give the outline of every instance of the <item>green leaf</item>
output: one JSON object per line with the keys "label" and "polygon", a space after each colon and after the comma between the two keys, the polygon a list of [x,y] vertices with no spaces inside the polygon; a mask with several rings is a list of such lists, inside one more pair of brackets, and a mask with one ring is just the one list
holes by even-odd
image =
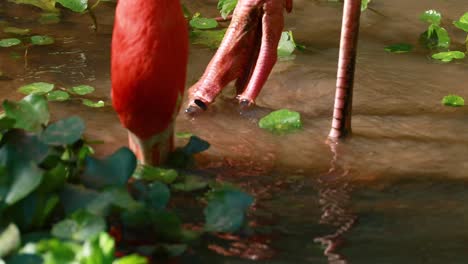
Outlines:
{"label": "green leaf", "polygon": [[164,184],[159,182],[155,182],[147,185],[137,180],[133,185],[136,191],[137,199],[144,202],[146,206],[154,209],[159,211],[165,209],[170,199],[170,191],[168,187]]}
{"label": "green leaf", "polygon": [[420,16],[420,20],[434,25],[440,25],[441,19],[441,14],[435,10],[428,10],[421,14]]}
{"label": "green leaf", "polygon": [[94,201],[100,196],[100,193],[94,190],[86,188],[81,185],[65,184],[64,188],[60,195],[61,200],[65,213],[69,214],[81,209],[86,208]]}
{"label": "green leaf", "polygon": [[86,99],[82,99],[83,106],[84,105],[85,105],[89,107],[96,108],[100,108],[105,106],[105,103],[101,100],[97,101],[99,102],[94,102],[90,100]]}
{"label": "green leaf", "polygon": [[277,134],[281,134],[293,132],[302,128],[302,125],[300,113],[288,110],[289,109],[283,109],[274,111],[259,120],[259,127],[261,128]]}
{"label": "green leaf", "polygon": [[37,135],[33,134],[20,130],[12,130],[5,134],[4,139],[5,143],[0,149],[0,158],[2,157],[6,159],[6,164],[10,167],[14,167],[18,163],[23,164],[21,163],[25,162],[33,161],[38,164],[42,162],[46,158],[49,153],[49,149],[47,145],[42,142]]}
{"label": "green leaf", "polygon": [[226,32],[226,29],[214,30],[200,30],[196,29],[192,31],[191,31],[190,35],[192,44],[205,46],[211,49],[217,49],[219,46]]}
{"label": "green leaf", "polygon": [[211,232],[238,232],[244,224],[245,220],[246,212],[252,204],[254,200],[251,196],[238,190],[230,189],[221,189],[223,190],[218,190],[211,193],[211,198],[207,206],[204,211],[206,221],[205,226],[205,230]]}
{"label": "green leaf", "polygon": [[5,27],[3,30],[3,32],[12,34],[21,35],[26,35],[30,33],[30,29],[25,28],[9,27]]}
{"label": "green leaf", "polygon": [[219,0],[217,7],[220,12],[221,15],[225,20],[229,14],[234,11],[235,8],[237,4],[238,0]]}
{"label": "green leaf", "polygon": [[71,242],[62,241],[54,238],[50,239],[43,239],[36,243],[30,243],[24,247],[20,252],[25,253],[41,255],[43,259],[45,264],[72,263],[78,263],[74,261],[75,257],[81,248],[81,246],[75,243]]}
{"label": "green leaf", "polygon": [[88,7],[88,0],[55,0],[59,3],[65,7],[75,12],[81,13],[85,11]]}
{"label": "green leaf", "polygon": [[17,226],[13,223],[10,223],[7,227],[2,230],[0,230],[0,258],[4,257],[8,255],[17,249],[18,249],[21,244],[21,237],[20,231]]}
{"label": "green leaf", "polygon": [[467,12],[463,15],[462,15],[458,21],[454,21],[453,24],[458,28],[468,33],[468,12]]}
{"label": "green leaf", "polygon": [[449,62],[453,60],[454,59],[461,59],[465,58],[465,54],[463,52],[457,51],[449,51],[447,52],[440,52],[432,55],[432,58],[435,59],[440,60],[444,62]]}
{"label": "green leaf", "polygon": [[85,124],[81,118],[76,116],[71,117],[58,121],[48,126],[42,134],[41,136],[41,140],[46,143],[50,145],[58,146],[63,145],[70,145],[74,143],[79,140],[84,132],[85,128]]}
{"label": "green leaf", "polygon": [[60,13],[42,13],[38,21],[41,24],[56,24],[60,22]]}
{"label": "green leaf", "polygon": [[5,198],[5,203],[10,205],[14,204],[24,198],[36,189],[40,184],[42,180],[43,176],[43,172],[34,162],[30,161],[24,163],[9,170],[10,176],[12,179],[12,183],[10,187],[9,191]]}
{"label": "green leaf", "polygon": [[368,7],[368,4],[372,1],[370,0],[362,0],[361,3],[361,11],[365,11]]}
{"label": "green leaf", "polygon": [[191,27],[198,29],[212,29],[217,27],[218,25],[217,21],[215,19],[200,17],[199,15],[201,14],[197,13],[190,21],[189,23]]}
{"label": "green leaf", "polygon": [[405,53],[410,52],[413,50],[413,46],[410,44],[403,43],[399,43],[399,44],[390,45],[384,48],[385,51],[393,53]]}
{"label": "green leaf", "polygon": [[111,209],[134,210],[140,209],[145,205],[135,200],[129,193],[126,187],[115,187],[113,188],[109,188],[103,191],[93,200],[87,203],[85,206],[88,212],[91,212],[92,214],[99,215],[104,217],[108,216],[108,213],[112,212]]}
{"label": "green leaf", "polygon": [[158,181],[162,182],[166,184],[170,184],[172,183],[177,179],[178,175],[177,171],[173,169],[167,169],[156,167],[145,165],[141,165],[140,167],[139,165],[133,176],[134,178],[143,180],[148,181]]}
{"label": "green leaf", "polygon": [[40,191],[45,193],[49,193],[61,190],[63,187],[67,179],[67,177],[69,173],[69,169],[61,162],[59,162],[56,166],[49,170],[44,174],[42,183],[40,187],[39,188]]}
{"label": "green leaf", "polygon": [[163,211],[159,211],[152,214],[151,224],[153,224],[154,228],[159,235],[164,239],[176,241],[180,241],[182,234],[182,224],[180,218],[176,214],[172,212]]}
{"label": "green leaf", "polygon": [[144,257],[140,256],[136,254],[131,254],[133,255],[128,255],[119,259],[114,261],[112,264],[147,264],[148,262],[148,260]]}
{"label": "green leaf", "polygon": [[449,48],[451,40],[447,31],[443,28],[438,26],[434,26],[436,34],[437,34],[438,41],[438,45],[436,45],[440,48]]}
{"label": "green leaf", "polygon": [[86,241],[83,247],[82,253],[80,257],[80,263],[85,264],[109,264],[113,262],[114,258],[115,246],[115,242],[112,237],[108,234],[103,232],[97,237],[91,240]]}
{"label": "green leaf", "polygon": [[137,163],[136,157],[131,150],[125,147],[122,147],[110,156],[102,160],[89,157],[86,158],[86,166],[83,174],[81,178],[82,182],[87,186],[98,189],[110,186],[125,186],[128,180],[132,175],[135,170]]}
{"label": "green leaf", "polygon": [[40,46],[45,45],[49,45],[54,43],[55,42],[54,38],[49,36],[35,35],[30,38],[32,44],[34,45],[38,45]]}
{"label": "green leaf", "polygon": [[24,129],[28,131],[37,131],[41,129],[42,125],[46,125],[49,121],[50,116],[47,101],[43,96],[32,94],[17,102],[4,101],[3,105],[7,117],[15,120],[15,127],[18,128]]}
{"label": "green leaf", "polygon": [[8,1],[13,2],[17,4],[28,4],[33,5],[42,9],[45,11],[56,12],[60,11],[54,7],[56,2],[55,0],[10,0]]}
{"label": "green leaf", "polygon": [[456,95],[446,95],[442,100],[442,104],[447,106],[458,107],[464,106],[464,98],[460,96]]}
{"label": "green leaf", "polygon": [[5,130],[7,130],[13,128],[15,123],[15,120],[12,119],[7,117],[2,117],[4,118],[0,118],[0,131]]}
{"label": "green leaf", "polygon": [[287,57],[291,55],[294,51],[296,49],[296,45],[294,41],[293,36],[291,31],[286,31],[282,33],[281,38],[278,45],[277,53],[279,57]]}
{"label": "green leaf", "polygon": [[20,87],[18,90],[19,92],[27,95],[32,94],[37,94],[42,95],[47,93],[53,90],[54,88],[54,84],[42,82],[36,82]]}
{"label": "green leaf", "polygon": [[80,95],[86,95],[91,93],[95,91],[95,88],[91,86],[87,85],[80,85],[78,86],[72,87],[71,90],[74,93]]}
{"label": "green leaf", "polygon": [[9,38],[5,39],[1,39],[0,42],[0,47],[10,47],[15,46],[21,44],[21,40],[20,40],[16,38]]}
{"label": "green leaf", "polygon": [[52,101],[66,101],[70,99],[70,94],[64,91],[58,90],[50,92],[47,95],[47,100]]}
{"label": "green leaf", "polygon": [[61,221],[55,224],[52,228],[51,232],[55,237],[63,239],[69,239],[77,241],[84,241],[92,238],[105,231],[106,229],[106,223],[103,217],[94,215],[84,210],[81,210],[74,213],[67,219]]}
{"label": "green leaf", "polygon": [[176,138],[185,139],[187,139],[191,137],[192,135],[193,137],[193,134],[189,132],[179,132],[175,133]]}
{"label": "green leaf", "polygon": [[185,154],[190,156],[204,151],[208,149],[209,149],[210,145],[208,142],[196,136],[191,136],[189,141],[186,146],[183,147],[182,150]]}
{"label": "green leaf", "polygon": [[41,256],[40,255],[32,254],[16,254],[9,258],[7,264],[42,264],[43,262],[43,260]]}
{"label": "green leaf", "polygon": [[176,183],[172,185],[171,186],[172,189],[176,191],[187,192],[191,192],[195,191],[202,190],[208,187],[209,182],[197,176],[193,175],[188,175],[184,176],[184,180],[181,182]]}

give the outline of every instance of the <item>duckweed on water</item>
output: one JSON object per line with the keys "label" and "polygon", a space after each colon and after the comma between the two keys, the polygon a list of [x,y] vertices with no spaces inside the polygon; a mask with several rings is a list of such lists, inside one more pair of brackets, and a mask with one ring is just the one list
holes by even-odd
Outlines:
{"label": "duckweed on water", "polygon": [[276,134],[284,134],[294,132],[302,128],[302,123],[300,113],[286,109],[282,109],[280,110],[274,111],[269,114],[261,119],[260,119],[259,123],[259,127],[266,130]]}
{"label": "duckweed on water", "polygon": [[464,106],[464,98],[460,96],[456,95],[446,95],[442,100],[442,104],[447,106],[458,107]]}

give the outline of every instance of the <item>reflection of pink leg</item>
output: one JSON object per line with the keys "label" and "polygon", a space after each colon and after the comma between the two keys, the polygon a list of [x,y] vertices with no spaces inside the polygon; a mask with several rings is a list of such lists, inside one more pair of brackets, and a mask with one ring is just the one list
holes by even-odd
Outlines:
{"label": "reflection of pink leg", "polygon": [[342,28],[340,46],[340,50],[338,67],[336,91],[334,107],[332,127],[328,137],[331,139],[336,139],[345,137],[351,133],[351,120],[352,102],[353,86],[355,66],[360,15],[361,11],[361,0],[345,0],[344,5]]}
{"label": "reflection of pink leg", "polygon": [[258,95],[266,81],[277,59],[277,48],[283,28],[283,11],[284,5],[275,1],[267,1],[264,5],[264,14],[262,20],[262,41],[257,61],[250,80],[242,94],[239,95],[238,98],[242,104],[253,104],[255,99]]}

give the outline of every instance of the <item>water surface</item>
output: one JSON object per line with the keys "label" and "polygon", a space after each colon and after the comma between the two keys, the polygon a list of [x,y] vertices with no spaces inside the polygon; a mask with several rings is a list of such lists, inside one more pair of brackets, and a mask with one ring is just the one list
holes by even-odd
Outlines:
{"label": "water surface", "polygon": [[[429,52],[418,45],[418,36],[427,26],[418,20],[419,14],[428,9],[436,9],[443,14],[443,25],[452,37],[452,50],[462,49],[465,34],[450,24],[468,10],[465,0],[373,1],[371,7],[376,11],[368,10],[362,14],[354,98],[353,137],[332,150],[325,142],[331,121],[341,13],[341,4],[316,1],[296,0],[293,13],[287,16],[286,29],[293,31],[296,41],[306,46],[306,51],[296,53],[295,60],[279,61],[257,101],[257,107],[242,113],[233,101],[231,91],[220,97],[208,112],[194,119],[179,115],[176,130],[194,133],[212,143],[211,149],[198,158],[200,168],[221,179],[235,181],[258,195],[258,203],[252,214],[252,222],[258,222],[259,243],[242,240],[236,251],[245,258],[224,257],[202,247],[195,256],[190,256],[185,263],[246,263],[257,257],[273,255],[271,259],[258,262],[265,263],[465,263],[468,258],[468,202],[467,181],[468,175],[468,108],[448,108],[439,103],[446,94],[457,94],[468,98],[468,60],[444,64],[431,60]],[[0,24],[31,28],[35,34],[48,34],[56,38],[56,45],[29,48],[27,62],[23,59],[24,49],[20,47],[0,49],[0,71],[12,79],[0,81],[0,96],[1,100],[22,98],[16,89],[22,85],[38,81],[52,82],[63,88],[86,83],[98,89],[89,99],[110,101],[109,56],[114,6],[105,4],[98,8],[99,31],[95,34],[90,27],[91,22],[87,16],[64,12],[61,24],[38,25],[39,10],[2,1],[0,5]],[[77,114],[85,119],[88,127],[87,138],[106,142],[95,147],[100,155],[111,153],[126,142],[126,135],[111,108],[91,109],[82,106],[79,101],[52,104],[54,119]],[[304,125],[302,132],[280,137],[271,135],[257,128],[258,119],[270,111],[285,107],[302,113]],[[215,51],[199,46],[191,46],[187,85],[194,84]],[[187,7],[206,16],[217,16],[214,0],[187,1]],[[383,50],[384,46],[403,42],[417,45],[415,51],[407,54],[390,54]],[[220,244],[226,249],[233,248],[230,243]]]}

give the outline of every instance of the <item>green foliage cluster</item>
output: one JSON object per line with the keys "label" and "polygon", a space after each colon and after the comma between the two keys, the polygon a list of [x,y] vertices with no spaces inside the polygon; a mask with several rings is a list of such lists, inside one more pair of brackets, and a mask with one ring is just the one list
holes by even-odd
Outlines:
{"label": "green foliage cluster", "polygon": [[96,108],[100,108],[105,106],[105,102],[101,100],[95,101],[85,98],[79,97],[82,96],[89,95],[95,91],[94,87],[87,85],[80,85],[72,87],[68,89],[64,88],[60,89],[55,89],[55,85],[50,83],[42,82],[36,82],[29,84],[25,85],[19,88],[18,91],[26,95],[34,94],[41,95],[46,95],[46,98],[50,101],[66,101],[74,99],[81,100],[82,104],[86,106]]}
{"label": "green foliage cluster", "polygon": [[[450,62],[455,59],[465,59],[465,53],[461,51],[450,51],[451,39],[446,29],[441,26],[442,17],[441,13],[435,10],[427,10],[422,13],[419,18],[423,22],[428,24],[428,29],[421,34],[419,39],[423,46],[432,50],[436,50],[436,53],[432,54],[431,58],[444,62]],[[412,51],[414,47],[410,44],[400,43],[398,44],[390,45],[384,48],[387,51],[393,53],[406,53]],[[454,21],[453,24],[458,28],[468,33],[468,13],[464,13],[458,21]],[[468,36],[467,34],[466,45],[466,52],[468,52]]]}
{"label": "green foliage cluster", "polygon": [[[92,156],[94,150],[82,139],[86,124],[78,117],[74,116],[51,123],[47,100],[43,92],[50,90],[50,86],[45,90],[31,94],[17,102],[3,101],[4,112],[0,119],[0,263],[79,263],[130,264],[147,263],[147,259],[133,254],[119,259],[115,257],[116,250],[127,252],[140,252],[140,248],[123,247],[129,233],[139,235],[145,247],[145,255],[153,257],[182,255],[190,244],[206,232],[236,232],[244,227],[246,212],[253,202],[252,196],[230,186],[221,185],[196,175],[182,173],[174,169],[137,166],[136,156],[125,146],[106,158],[99,159]],[[206,204],[204,228],[198,231],[185,228],[173,205],[169,205],[172,197],[181,192],[201,199]],[[171,154],[170,163],[186,169],[194,164],[193,155],[207,149],[210,144],[191,134],[188,144]],[[132,184],[126,184],[132,178]]]}

